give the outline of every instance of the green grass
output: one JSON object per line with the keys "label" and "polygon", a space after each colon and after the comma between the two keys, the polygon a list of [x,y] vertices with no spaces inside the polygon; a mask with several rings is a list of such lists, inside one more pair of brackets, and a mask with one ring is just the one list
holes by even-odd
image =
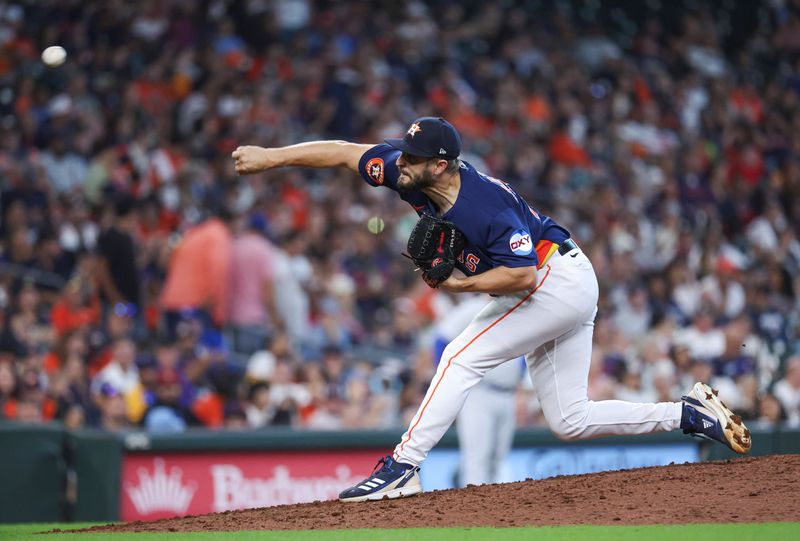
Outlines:
{"label": "green grass", "polygon": [[530,540],[543,541],[663,541],[671,540],[690,541],[700,539],[724,539],[728,541],[762,541],[766,539],[800,539],[800,522],[792,523],[730,524],[711,525],[651,526],[577,526],[510,528],[458,528],[387,530],[341,530],[274,532],[268,531],[223,533],[217,532],[167,533],[76,534],[66,533],[49,534],[44,536],[38,533],[56,528],[67,529],[79,528],[87,525],[61,524],[40,524],[0,525],[0,541],[77,541],[85,539],[96,541],[101,539],[151,541],[187,539],[191,541],[222,539],[229,541],[427,541],[475,541],[479,540],[504,541]]}

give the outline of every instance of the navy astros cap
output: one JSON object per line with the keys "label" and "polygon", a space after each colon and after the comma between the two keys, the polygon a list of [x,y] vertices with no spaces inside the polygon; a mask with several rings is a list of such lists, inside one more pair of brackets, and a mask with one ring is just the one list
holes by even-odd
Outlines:
{"label": "navy astros cap", "polygon": [[402,139],[396,138],[384,139],[387,144],[410,155],[429,158],[439,158],[450,160],[457,158],[461,151],[461,142],[460,137],[455,127],[441,117],[421,117],[413,122]]}

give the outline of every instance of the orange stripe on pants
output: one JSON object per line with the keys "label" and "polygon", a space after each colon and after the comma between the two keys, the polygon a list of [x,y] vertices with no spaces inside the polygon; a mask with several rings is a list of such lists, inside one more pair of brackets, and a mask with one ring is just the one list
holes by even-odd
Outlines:
{"label": "orange stripe on pants", "polygon": [[[404,446],[411,438],[413,432],[421,420],[423,415],[447,371],[450,368],[452,361],[462,353],[479,338],[508,316],[528,300],[544,283],[549,275],[551,268],[548,264],[546,274],[539,284],[526,296],[504,314],[487,327],[480,332],[449,359],[430,395],[420,411],[419,415],[416,421],[409,430],[405,440],[401,442],[399,450],[402,452]],[[395,455],[395,459],[399,458]]]}

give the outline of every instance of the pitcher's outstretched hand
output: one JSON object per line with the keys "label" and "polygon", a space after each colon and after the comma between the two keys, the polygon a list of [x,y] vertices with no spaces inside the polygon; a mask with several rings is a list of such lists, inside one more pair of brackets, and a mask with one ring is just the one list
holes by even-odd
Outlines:
{"label": "pitcher's outstretched hand", "polygon": [[253,174],[270,168],[273,166],[270,162],[270,149],[266,149],[258,146],[240,146],[233,151],[232,156],[236,173],[240,175]]}

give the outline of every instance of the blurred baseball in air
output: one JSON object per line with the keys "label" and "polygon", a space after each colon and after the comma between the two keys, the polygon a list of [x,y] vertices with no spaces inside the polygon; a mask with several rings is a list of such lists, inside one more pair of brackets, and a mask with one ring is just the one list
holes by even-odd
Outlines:
{"label": "blurred baseball in air", "polygon": [[367,223],[367,227],[369,231],[373,234],[378,234],[382,232],[385,226],[385,223],[383,219],[377,216],[372,216]]}
{"label": "blurred baseball in air", "polygon": [[66,50],[60,46],[50,46],[43,51],[41,56],[42,60],[47,66],[54,67],[60,66],[65,62],[67,55]]}

